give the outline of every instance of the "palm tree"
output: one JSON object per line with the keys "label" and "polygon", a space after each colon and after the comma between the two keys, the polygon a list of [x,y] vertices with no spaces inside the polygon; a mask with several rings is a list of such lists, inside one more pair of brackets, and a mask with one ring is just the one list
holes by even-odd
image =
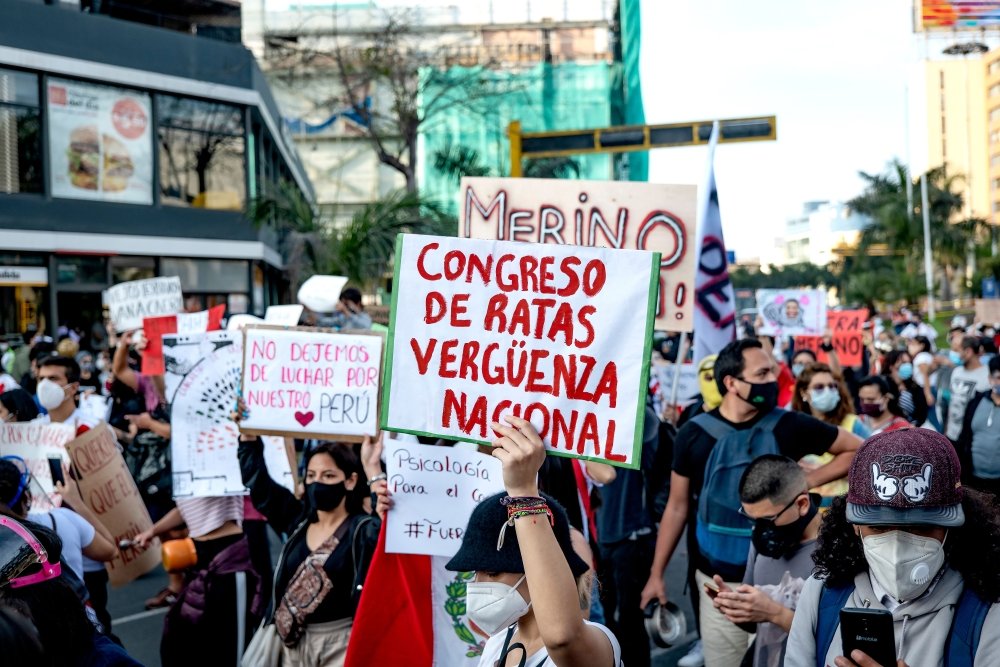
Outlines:
{"label": "palm tree", "polygon": [[382,199],[367,205],[358,211],[347,226],[333,231],[331,269],[335,273],[346,276],[368,293],[372,293],[379,281],[386,277],[394,254],[396,236],[400,233],[408,233],[438,235],[455,235],[458,227],[457,220],[435,203],[423,200],[418,194],[403,189],[392,193]]}
{"label": "palm tree", "polygon": [[296,293],[302,282],[313,274],[326,272],[330,253],[330,236],[322,224],[316,209],[293,182],[281,179],[272,195],[261,195],[250,201],[247,210],[247,217],[256,228],[268,227],[274,230],[278,238],[278,247],[285,265],[292,294]]}

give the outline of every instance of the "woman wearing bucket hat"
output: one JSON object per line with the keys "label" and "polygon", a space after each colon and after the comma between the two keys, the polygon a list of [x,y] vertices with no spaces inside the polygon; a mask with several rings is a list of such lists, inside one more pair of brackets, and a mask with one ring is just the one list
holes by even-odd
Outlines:
{"label": "woman wearing bucket hat", "polygon": [[588,564],[573,552],[566,512],[552,499],[538,494],[537,473],[546,456],[542,440],[529,422],[509,415],[507,427],[496,422],[491,426],[500,437],[494,443],[494,455],[502,461],[504,482],[507,492],[485,498],[472,513],[460,549],[447,565],[448,570],[476,572],[475,580],[467,584],[467,615],[482,632],[489,634],[480,663],[481,667],[617,667],[621,666],[621,649],[613,634],[604,626],[584,621],[580,609],[577,582],[588,571]]}
{"label": "woman wearing bucket hat", "polygon": [[785,667],[810,667],[827,665],[873,667],[879,664],[856,649],[847,657],[843,656],[839,612],[846,607],[890,611],[894,633],[894,651],[900,665],[911,667],[979,667],[998,664],[1000,650],[1000,588],[1000,517],[994,504],[982,493],[961,487],[959,460],[947,438],[927,429],[903,429],[874,435],[859,449],[849,472],[849,495],[837,499],[823,520],[814,557],[816,572],[803,586],[787,645]]}

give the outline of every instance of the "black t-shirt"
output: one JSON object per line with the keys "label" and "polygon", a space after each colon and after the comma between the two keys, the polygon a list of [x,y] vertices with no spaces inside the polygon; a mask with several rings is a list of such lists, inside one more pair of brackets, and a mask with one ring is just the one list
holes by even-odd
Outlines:
{"label": "black t-shirt", "polygon": [[[775,425],[774,434],[781,454],[796,461],[809,454],[819,455],[827,452],[838,436],[838,428],[823,422],[803,413],[787,411]],[[705,467],[716,440],[694,422],[689,420],[678,432],[674,443],[673,471],[689,479],[690,483],[689,512],[689,530],[693,530],[699,496],[704,483]],[[705,558],[698,554],[695,559],[697,568],[709,575],[720,574],[726,581],[742,581],[744,571],[719,572],[710,566]],[[751,429],[764,415],[758,415],[754,419],[741,423],[734,423],[724,419],[718,408],[707,413],[738,430]]]}

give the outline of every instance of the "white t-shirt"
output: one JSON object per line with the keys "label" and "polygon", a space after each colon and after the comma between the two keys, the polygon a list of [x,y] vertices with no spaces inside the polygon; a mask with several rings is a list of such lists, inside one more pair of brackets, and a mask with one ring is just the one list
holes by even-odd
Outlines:
{"label": "white t-shirt", "polygon": [[[921,388],[925,388],[924,376],[920,369],[921,366],[928,365],[928,371],[933,364],[933,357],[928,351],[922,351],[916,355],[912,362],[913,370],[913,379]],[[932,378],[932,386],[934,384]]]}
{"label": "white t-shirt", "polygon": [[972,371],[960,366],[955,368],[952,372],[950,383],[950,396],[948,410],[948,417],[945,434],[951,441],[957,441],[961,434],[965,412],[969,402],[976,393],[986,391],[990,388],[988,367],[982,366]]}
{"label": "white t-shirt", "polygon": [[[500,658],[506,640],[508,629],[504,630],[489,638],[486,643],[478,667],[493,667]],[[613,665],[603,666],[596,664],[592,667],[622,667],[620,644],[612,632],[606,627],[600,624],[584,621],[588,625],[596,627],[603,631],[611,642],[614,658]],[[544,646],[526,660],[525,667],[538,667],[544,662],[544,667],[559,667],[548,659],[547,650]]]}
{"label": "white t-shirt", "polygon": [[54,518],[55,530],[62,542],[62,559],[71,570],[82,580],[84,572],[82,550],[87,547],[93,542],[96,532],[94,527],[85,519],[68,508],[61,507],[52,509],[51,512],[30,512],[27,519],[48,528],[52,528]]}

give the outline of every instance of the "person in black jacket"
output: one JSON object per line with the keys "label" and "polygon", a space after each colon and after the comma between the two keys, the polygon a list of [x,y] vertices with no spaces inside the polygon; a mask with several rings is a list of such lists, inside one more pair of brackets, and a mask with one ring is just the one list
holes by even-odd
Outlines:
{"label": "person in black jacket", "polygon": [[[343,665],[355,610],[381,527],[381,517],[366,514],[361,507],[362,496],[357,488],[362,467],[349,445],[322,442],[306,451],[305,497],[300,501],[287,489],[273,481],[266,468],[262,440],[242,435],[238,451],[243,483],[249,490],[253,506],[263,514],[274,529],[287,537],[275,570],[272,610],[269,616],[283,642],[282,665],[306,664],[305,655],[310,657],[310,664]],[[372,486],[385,484],[380,465],[381,440],[366,439],[362,447],[364,470]]]}
{"label": "person in black jacket", "polygon": [[964,415],[962,431],[956,446],[963,473],[963,482],[967,485],[996,495],[1000,493],[1000,357],[992,357],[988,365],[991,387],[989,391],[977,393],[970,401]]}

